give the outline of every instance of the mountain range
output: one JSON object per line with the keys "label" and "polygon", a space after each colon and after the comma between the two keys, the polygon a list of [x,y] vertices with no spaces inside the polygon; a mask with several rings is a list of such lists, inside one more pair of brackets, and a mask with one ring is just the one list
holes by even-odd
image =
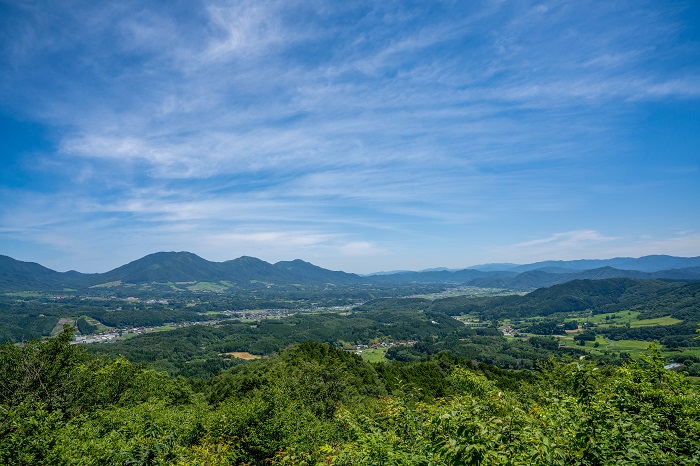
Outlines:
{"label": "mountain range", "polygon": [[272,264],[257,258],[245,256],[222,262],[211,262],[189,252],[158,252],[136,260],[105,273],[86,274],[74,271],[58,272],[36,263],[20,261],[0,254],[0,290],[12,291],[25,290],[60,290],[66,288],[80,289],[97,286],[116,286],[128,284],[209,282],[243,286],[256,282],[280,285],[326,285],[351,286],[365,284],[384,285],[429,284],[464,285],[521,290],[530,290],[581,279],[627,278],[644,279],[700,280],[700,257],[648,256],[637,258],[617,258],[602,260],[549,261],[521,265],[511,264],[484,264],[482,270],[475,266],[459,270],[437,269],[415,272],[382,273],[365,276],[325,269],[301,260],[283,261]]}

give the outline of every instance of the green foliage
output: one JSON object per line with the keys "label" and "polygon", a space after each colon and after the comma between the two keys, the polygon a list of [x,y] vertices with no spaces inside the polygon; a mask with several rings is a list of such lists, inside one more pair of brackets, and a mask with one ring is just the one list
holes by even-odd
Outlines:
{"label": "green foliage", "polygon": [[593,331],[588,330],[581,333],[575,335],[574,338],[575,341],[583,342],[588,341],[595,341],[596,339],[596,333]]}
{"label": "green foliage", "polygon": [[63,333],[59,337],[43,342],[33,340],[21,347],[5,343],[0,349],[0,403],[4,406],[16,407],[24,403],[29,406],[40,405],[48,412],[68,409],[80,380],[74,369],[88,360],[88,356],[83,349],[70,345],[73,329],[65,325]]}
{"label": "green foliage", "polygon": [[417,363],[370,364],[353,354],[323,343],[307,342],[282,350],[278,356],[234,367],[210,380],[189,380],[155,371],[121,358],[90,357],[83,348],[70,344],[70,327],[56,339],[19,346],[2,345],[0,353],[0,465],[166,465],[278,464],[283,465],[505,465],[528,464],[567,465],[688,465],[700,462],[700,390],[684,374],[665,370],[658,349],[654,345],[642,359],[614,367],[594,364],[583,358],[567,362],[553,360],[539,365],[540,372],[511,372],[438,352]]}
{"label": "green foliage", "polygon": [[553,363],[545,373],[541,384],[524,393],[511,393],[500,391],[486,379],[465,370],[456,371],[453,377],[461,388],[461,393],[447,400],[413,405],[408,400],[389,399],[370,416],[344,411],[342,417],[353,433],[353,440],[343,445],[327,448],[332,464],[346,465],[415,464],[479,465],[534,464],[584,465],[653,464],[659,465],[696,464],[700,457],[700,427],[698,416],[700,407],[697,388],[681,375],[665,370],[657,354],[652,353],[642,364],[632,364],[616,369],[599,368],[583,360],[567,364]]}
{"label": "green foliage", "polygon": [[557,322],[549,320],[545,320],[531,325],[525,328],[524,330],[526,333],[530,333],[542,335],[564,335],[565,333],[564,325]]}
{"label": "green foliage", "polygon": [[700,281],[695,281],[684,285],[676,289],[667,290],[637,305],[636,309],[643,311],[638,318],[643,319],[659,318],[670,315],[675,318],[686,321],[696,321],[700,320]]}

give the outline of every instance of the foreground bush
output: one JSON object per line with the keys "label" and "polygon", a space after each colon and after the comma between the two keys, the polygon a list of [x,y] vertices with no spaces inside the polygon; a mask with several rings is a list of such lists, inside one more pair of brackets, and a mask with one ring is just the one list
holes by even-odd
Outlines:
{"label": "foreground bush", "polygon": [[[406,363],[399,371],[370,365],[353,355],[320,343],[307,343],[287,349],[278,357],[237,367],[207,382],[171,377],[123,359],[90,358],[80,347],[70,345],[69,331],[55,339],[18,346],[0,346],[0,465],[236,465],[240,464],[325,465],[682,465],[700,464],[700,402],[698,388],[686,375],[664,370],[661,358],[654,349],[640,361],[617,367],[597,366],[583,359],[568,363],[552,362],[537,375],[513,375],[510,381],[506,372],[486,371],[492,379],[477,372],[470,362],[440,357],[431,362]],[[412,377],[407,385],[398,379]]]}

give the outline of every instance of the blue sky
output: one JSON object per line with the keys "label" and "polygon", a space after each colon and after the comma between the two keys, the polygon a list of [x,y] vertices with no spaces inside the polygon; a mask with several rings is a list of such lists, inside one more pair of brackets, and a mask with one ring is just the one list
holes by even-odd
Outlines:
{"label": "blue sky", "polygon": [[459,267],[488,262],[512,262],[664,254],[700,256],[700,1],[450,1],[440,2],[232,1],[14,1],[0,1],[0,253],[60,270],[103,272],[154,251],[187,250],[217,262],[249,254],[271,262],[300,258],[328,268],[364,273],[382,270]]}

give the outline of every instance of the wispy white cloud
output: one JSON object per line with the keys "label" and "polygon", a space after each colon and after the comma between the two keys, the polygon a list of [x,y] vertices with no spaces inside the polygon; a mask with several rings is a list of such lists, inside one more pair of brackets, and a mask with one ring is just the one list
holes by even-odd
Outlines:
{"label": "wispy white cloud", "polygon": [[[574,2],[508,2],[426,4],[259,1],[206,1],[197,4],[124,2],[112,5],[77,1],[65,5],[22,2],[2,21],[8,33],[0,42],[0,56],[7,65],[0,74],[1,108],[46,126],[57,149],[30,161],[26,174],[53,179],[35,190],[8,188],[1,199],[14,199],[0,210],[3,227],[14,224],[10,230],[74,234],[65,224],[78,221],[96,236],[116,227],[120,236],[171,238],[174,246],[212,230],[212,241],[256,247],[266,241],[293,244],[296,238],[319,239],[302,246],[314,251],[379,255],[389,251],[376,232],[419,235],[450,228],[451,244],[459,244],[459,234],[472,225],[491,222],[529,212],[539,220],[552,211],[562,215],[597,201],[601,193],[587,185],[610,186],[609,194],[631,184],[601,173],[609,158],[621,160],[638,147],[623,135],[643,118],[639,109],[650,102],[695,101],[700,93],[696,43],[677,47],[680,33],[689,26],[675,5]],[[581,230],[571,218],[549,229],[567,232],[519,244],[516,249],[536,254],[583,253],[620,240],[589,230]]]}
{"label": "wispy white cloud", "polygon": [[286,47],[298,37],[303,35],[305,31],[285,29],[282,23],[282,15],[285,4],[281,2],[257,1],[231,2],[214,2],[206,7],[209,19],[214,31],[203,53],[204,60],[214,61],[227,61],[238,58],[255,56],[265,53],[273,48]]}
{"label": "wispy white cloud", "polygon": [[568,232],[556,233],[544,238],[540,238],[503,247],[498,251],[493,251],[493,256],[522,263],[546,260],[600,259],[615,257],[639,257],[652,254],[664,254],[688,257],[700,255],[700,234],[690,231],[684,231],[663,237],[652,235],[639,235],[607,236],[597,230],[578,230]]}
{"label": "wispy white cloud", "polygon": [[382,255],[386,253],[386,251],[371,242],[365,241],[356,241],[344,244],[340,247],[340,251],[343,255],[352,256],[369,256],[374,257],[378,255]]}
{"label": "wispy white cloud", "polygon": [[593,230],[579,230],[560,233],[555,233],[545,238],[542,238],[516,244],[511,247],[516,248],[529,249],[534,248],[547,248],[567,250],[596,243],[605,242],[617,239],[618,238],[603,236],[600,232]]}
{"label": "wispy white cloud", "polygon": [[[409,133],[420,143],[404,155],[408,156],[434,145],[435,140],[414,130],[419,123],[428,131],[454,140],[456,125],[435,113],[435,105],[459,102],[462,107],[487,100],[519,105],[528,108],[560,107],[593,100],[698,95],[695,76],[670,81],[662,77],[632,76],[604,76],[597,67],[581,74],[580,69],[545,73],[536,85],[520,69],[532,55],[532,46],[500,65],[502,73],[512,77],[486,81],[493,74],[471,66],[473,58],[447,58],[453,64],[447,69],[443,57],[424,63],[420,51],[437,43],[468,38],[482,30],[469,31],[476,24],[470,16],[466,20],[421,27],[416,36],[407,30],[399,41],[388,40],[368,58],[364,47],[357,51],[358,60],[386,61],[383,57],[401,55],[387,66],[400,78],[380,77],[364,84],[343,76],[329,76],[327,63],[349,64],[335,56],[319,64],[280,59],[278,50],[289,48],[300,34],[281,16],[290,11],[278,2],[244,2],[236,5],[214,4],[206,7],[205,24],[200,26],[202,50],[189,49],[195,68],[183,69],[183,63],[157,60],[160,67],[113,78],[113,82],[127,84],[136,79],[144,89],[116,86],[113,90],[138,97],[138,109],[132,96],[121,102],[134,102],[123,115],[87,109],[86,119],[74,122],[82,126],[68,132],[61,144],[64,154],[123,160],[144,160],[152,166],[151,175],[169,177],[210,176],[218,170],[257,169],[294,165],[317,154],[338,153],[339,146],[327,144],[344,136],[337,122],[372,150],[381,131],[393,138]],[[117,23],[130,33],[117,36],[127,50],[146,51],[149,62],[161,55],[172,53],[167,49],[153,49],[153,42],[166,41],[174,35],[172,21],[155,22],[152,15],[143,15],[142,25],[132,19]],[[482,128],[501,134],[530,134],[528,123],[510,119],[494,108],[472,115]],[[435,67],[443,67],[444,77],[453,81],[447,86],[435,86],[436,76],[430,74],[423,84],[405,78]],[[298,122],[269,130],[264,128],[279,119],[297,114],[306,105],[307,117]],[[216,57],[238,57],[222,68],[194,58],[212,54]],[[499,33],[518,36],[533,28],[514,21]],[[313,26],[302,35],[310,46],[327,35]],[[550,71],[560,64],[554,58],[535,55]],[[364,113],[351,117],[342,113],[358,106]],[[109,26],[104,21],[91,25],[99,31]],[[313,101],[309,99],[310,92],[326,91]],[[536,7],[536,21],[547,22]],[[478,159],[480,146],[469,155]],[[188,50],[181,41],[175,41],[181,50]],[[67,114],[60,110],[55,117],[64,118]],[[246,66],[255,66],[252,74]],[[381,120],[372,115],[381,112]],[[345,157],[354,155],[343,150]]]}
{"label": "wispy white cloud", "polygon": [[619,243],[612,247],[604,249],[598,252],[603,257],[611,257],[615,256],[630,257],[638,257],[650,254],[662,254],[689,257],[700,256],[700,234],[692,232],[684,232],[674,235],[663,237],[650,235],[637,238],[629,238],[623,243]]}

